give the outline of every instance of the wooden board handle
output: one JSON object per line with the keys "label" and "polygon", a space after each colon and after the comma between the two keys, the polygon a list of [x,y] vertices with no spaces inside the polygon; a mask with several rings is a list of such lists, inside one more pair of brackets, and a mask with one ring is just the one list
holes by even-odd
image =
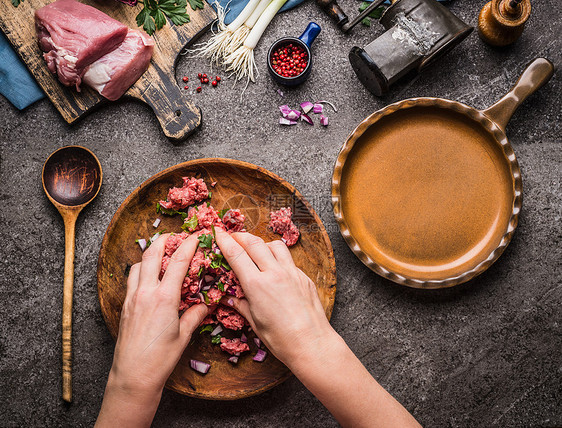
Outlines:
{"label": "wooden board handle", "polygon": [[75,244],[75,226],[77,214],[71,213],[68,215],[63,215],[65,227],[65,259],[64,274],[63,297],[62,332],[62,396],[64,401],[68,402],[72,402],[72,316],[73,294],[74,270]]}
{"label": "wooden board handle", "polygon": [[166,136],[173,141],[179,142],[184,140],[200,126],[201,122],[201,113],[199,108],[192,103],[182,91],[176,83],[173,77],[158,69],[160,79],[152,82],[146,90],[140,94],[131,94],[135,97],[147,103],[153,110]]}

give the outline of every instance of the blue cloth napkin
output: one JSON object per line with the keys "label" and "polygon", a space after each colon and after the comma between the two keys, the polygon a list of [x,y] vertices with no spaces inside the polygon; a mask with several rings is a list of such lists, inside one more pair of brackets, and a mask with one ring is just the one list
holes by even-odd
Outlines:
{"label": "blue cloth napkin", "polygon": [[8,99],[17,109],[21,110],[45,96],[33,77],[11,46],[9,42],[2,32],[0,32],[0,93]]}

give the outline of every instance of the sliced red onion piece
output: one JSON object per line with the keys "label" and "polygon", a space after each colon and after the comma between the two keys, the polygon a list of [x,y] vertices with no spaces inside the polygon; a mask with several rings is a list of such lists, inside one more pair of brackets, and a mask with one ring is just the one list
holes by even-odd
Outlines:
{"label": "sliced red onion piece", "polygon": [[137,242],[139,245],[142,251],[144,251],[146,249],[147,243],[146,239],[138,239]]}
{"label": "sliced red onion piece", "polygon": [[261,348],[261,340],[257,337],[256,337],[252,340],[254,340],[254,342],[258,348]]}
{"label": "sliced red onion piece", "polygon": [[221,253],[220,249],[218,248],[217,247],[214,251],[215,254],[220,255]]}
{"label": "sliced red onion piece", "polygon": [[241,353],[240,352],[236,352],[234,355],[238,357],[239,357]]}
{"label": "sliced red onion piece", "polygon": [[322,113],[323,111],[323,105],[321,104],[315,103],[313,106],[313,113],[317,114],[318,113]]}
{"label": "sliced red onion piece", "polygon": [[223,329],[220,324],[210,333],[211,336],[215,336],[223,331]]}
{"label": "sliced red onion piece", "polygon": [[237,364],[239,357],[235,355],[232,355],[232,356],[228,358],[228,361],[234,364]]}
{"label": "sliced red onion piece", "polygon": [[228,288],[226,291],[227,294],[234,296],[236,295],[235,290],[231,289],[233,288]]}
{"label": "sliced red onion piece", "polygon": [[287,115],[286,118],[290,120],[296,120],[300,117],[301,113],[299,111],[295,110],[291,110]]}
{"label": "sliced red onion piece", "polygon": [[279,108],[284,118],[285,117],[286,119],[287,115],[293,110],[287,105],[281,105],[283,106],[279,106]]}
{"label": "sliced red onion piece", "polygon": [[300,106],[304,113],[306,114],[313,108],[314,104],[310,102],[307,101],[300,104]]}
{"label": "sliced red onion piece", "polygon": [[300,116],[301,118],[301,120],[306,122],[307,123],[311,125],[313,125],[313,122],[311,118],[305,113],[304,113]]}
{"label": "sliced red onion piece", "polygon": [[160,236],[160,233],[158,233],[154,234],[150,239],[151,244],[152,243],[157,240]]}
{"label": "sliced red onion piece", "polygon": [[248,342],[247,341],[247,337],[243,332],[240,338],[240,341],[244,343]]}
{"label": "sliced red onion piece", "polygon": [[201,292],[197,293],[197,294],[201,302],[204,303],[205,301],[204,295]]}
{"label": "sliced red onion piece", "polygon": [[322,125],[326,127],[328,126],[328,117],[327,117],[323,115],[321,115],[320,120],[321,125]]}
{"label": "sliced red onion piece", "polygon": [[297,124],[297,121],[295,120],[291,120],[284,117],[279,119],[279,124],[284,125],[293,125]]}
{"label": "sliced red onion piece", "polygon": [[160,225],[161,220],[160,218],[156,218],[153,224],[153,227],[156,228]]}
{"label": "sliced red onion piece", "polygon": [[198,284],[198,291],[202,291],[201,290],[204,284],[204,279],[202,278],[200,278]]}
{"label": "sliced red onion piece", "polygon": [[214,282],[215,279],[216,278],[210,275],[204,275],[204,279],[206,283],[210,283]]}
{"label": "sliced red onion piece", "polygon": [[316,104],[322,104],[324,103],[330,105],[331,107],[334,111],[335,112],[337,112],[337,110],[335,106],[331,102],[324,100],[320,100],[322,101],[317,101]]}
{"label": "sliced red onion piece", "polygon": [[282,98],[284,95],[284,93],[279,89],[277,89],[276,91]]}
{"label": "sliced red onion piece", "polygon": [[210,364],[206,363],[196,360],[191,359],[190,361],[190,365],[192,369],[200,373],[205,374],[208,372],[211,366]]}
{"label": "sliced red onion piece", "polygon": [[203,291],[209,291],[211,287],[211,284],[208,284],[204,286],[200,289]]}
{"label": "sliced red onion piece", "polygon": [[231,306],[233,306],[234,302],[233,299],[228,299],[227,303]]}
{"label": "sliced red onion piece", "polygon": [[259,362],[263,362],[265,359],[267,355],[267,352],[259,348],[256,354],[253,358],[253,360]]}

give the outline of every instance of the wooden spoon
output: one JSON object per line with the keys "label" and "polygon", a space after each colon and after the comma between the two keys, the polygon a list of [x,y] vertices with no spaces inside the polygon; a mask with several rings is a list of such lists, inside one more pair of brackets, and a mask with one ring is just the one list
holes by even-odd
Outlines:
{"label": "wooden spoon", "polygon": [[44,164],[42,172],[42,181],[44,190],[47,196],[62,216],[65,227],[65,259],[63,299],[62,336],[62,390],[63,401],[72,402],[72,376],[71,372],[72,360],[72,345],[71,341],[72,325],[72,312],[75,246],[75,226],[76,220],[81,210],[97,196],[102,182],[102,168],[96,156],[86,148],[78,146],[66,146],[52,153]]}

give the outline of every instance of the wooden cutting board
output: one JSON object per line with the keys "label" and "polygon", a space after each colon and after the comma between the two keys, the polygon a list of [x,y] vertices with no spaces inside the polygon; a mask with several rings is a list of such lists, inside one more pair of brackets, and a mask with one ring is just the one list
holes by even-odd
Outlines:
{"label": "wooden cutting board", "polygon": [[[153,35],[155,47],[150,66],[140,79],[127,91],[126,96],[143,101],[151,107],[159,121],[166,136],[175,141],[182,141],[201,124],[201,111],[191,100],[189,94],[184,94],[176,82],[174,69],[179,52],[188,44],[205,32],[216,18],[216,13],[206,2],[204,9],[192,10],[188,4],[187,11],[192,21],[182,26],[174,26],[170,21]],[[0,27],[28,67],[43,90],[67,122],[71,124],[99,104],[108,102],[96,92],[84,85],[80,94],[75,89],[63,86],[48,69],[38,45],[34,24],[34,11],[52,1],[48,0],[25,0],[16,8],[7,0],[1,0],[0,5]],[[112,0],[83,0],[82,2],[93,6],[132,28],[137,28],[135,18],[142,6],[131,7]]]}

